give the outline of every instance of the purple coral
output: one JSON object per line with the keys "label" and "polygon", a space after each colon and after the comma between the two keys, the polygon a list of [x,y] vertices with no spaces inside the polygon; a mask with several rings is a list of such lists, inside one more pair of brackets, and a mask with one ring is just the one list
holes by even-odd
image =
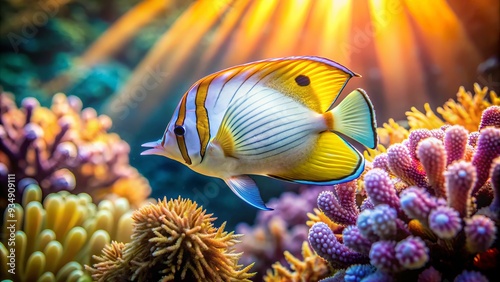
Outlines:
{"label": "purple coral", "polygon": [[342,235],[343,239],[343,243],[349,248],[360,253],[368,255],[372,245],[372,241],[363,236],[360,232],[358,226],[354,225],[350,225],[343,230]]}
{"label": "purple coral", "polygon": [[492,166],[490,174],[494,195],[492,202],[489,207],[491,211],[497,214],[500,213],[500,157],[494,160]]}
{"label": "purple coral", "polygon": [[405,145],[399,144],[394,144],[389,147],[387,151],[389,168],[394,174],[404,181],[411,185],[415,185],[421,187],[427,187],[427,181],[424,172],[418,169],[418,166],[415,164],[416,160],[411,158],[411,154],[409,150]]}
{"label": "purple coral", "polygon": [[318,222],[311,227],[308,238],[313,249],[322,257],[329,261],[333,267],[344,268],[350,265],[358,263],[363,263],[367,261],[366,256],[351,250],[337,240],[335,235],[328,226],[322,222]]}
{"label": "purple coral", "polygon": [[449,166],[445,173],[447,192],[448,196],[447,201],[449,206],[455,209],[463,217],[469,215],[471,191],[476,182],[476,169],[471,163],[464,161],[458,161]]}
{"label": "purple coral", "polygon": [[463,127],[458,125],[454,125],[446,129],[444,141],[444,146],[446,150],[447,156],[447,165],[449,165],[453,162],[461,159],[464,157],[469,136],[467,130]]}
{"label": "purple coral", "polygon": [[427,222],[427,219],[432,209],[436,208],[438,205],[438,201],[430,195],[424,189],[415,187],[410,187],[402,192],[400,195],[400,200],[402,208],[408,217],[416,219],[423,223]]}
{"label": "purple coral", "polygon": [[397,243],[393,241],[378,241],[372,245],[369,256],[370,260],[370,263],[380,270],[384,272],[391,273],[397,272],[403,270],[401,265],[396,257],[396,252],[395,248]]}
{"label": "purple coral", "polygon": [[377,269],[373,266],[368,264],[355,264],[357,265],[353,265],[346,269],[344,277],[344,281],[347,282],[357,282],[361,281],[367,276],[375,272],[376,270]]}
{"label": "purple coral", "polygon": [[483,128],[491,126],[498,128],[500,128],[500,106],[491,106],[489,107],[483,111],[479,128],[480,132]]}
{"label": "purple coral", "polygon": [[475,147],[477,146],[477,142],[479,138],[480,133],[478,131],[474,131],[469,134],[468,141],[468,145],[472,146],[470,147]]}
{"label": "purple coral", "polygon": [[417,155],[426,172],[429,182],[430,186],[434,189],[435,193],[438,197],[446,198],[446,191],[444,188],[444,178],[443,173],[446,167],[446,161],[447,155],[444,146],[441,141],[433,137],[431,137],[421,141],[417,148]]}
{"label": "purple coral", "polygon": [[473,158],[472,163],[476,168],[477,172],[477,181],[472,191],[473,194],[483,186],[489,176],[490,169],[493,159],[497,158],[500,154],[500,128],[487,127],[481,130],[477,145],[477,148]]}
{"label": "purple coral", "polygon": [[369,197],[374,205],[385,204],[389,205],[389,206],[398,210],[401,210],[398,196],[396,195],[396,191],[389,175],[387,172],[379,168],[375,168],[368,171],[364,177],[365,189]]}
{"label": "purple coral", "polygon": [[392,239],[395,237],[397,230],[397,212],[392,208],[387,205],[383,204],[375,207],[375,209],[371,212],[370,217],[370,224],[373,231],[376,235],[382,239]]}
{"label": "purple coral", "polygon": [[388,163],[388,157],[386,153],[381,153],[375,157],[372,163],[373,168],[378,168],[382,169],[386,171],[390,171]]}
{"label": "purple coral", "polygon": [[418,277],[418,282],[433,282],[442,281],[442,274],[433,267],[432,266],[422,271]]}
{"label": "purple coral", "polygon": [[430,213],[429,218],[429,226],[434,233],[439,237],[443,239],[450,239],[454,237],[462,228],[460,216],[458,212],[451,208],[446,206],[439,206]]}
{"label": "purple coral", "polygon": [[366,238],[372,241],[374,241],[378,240],[378,236],[375,233],[372,228],[372,221],[371,217],[372,211],[368,209],[361,212],[358,217],[357,220],[356,224],[358,228],[360,233]]}
{"label": "purple coral", "polygon": [[470,218],[465,220],[465,226],[464,228],[466,236],[466,246],[468,250],[472,253],[478,253],[486,251],[492,245],[496,238],[496,234],[497,230],[494,222],[489,218],[485,216],[481,215],[475,215]]}
{"label": "purple coral", "polygon": [[411,131],[408,138],[408,148],[413,159],[419,159],[417,154],[417,150],[419,143],[423,140],[432,136],[431,132],[427,129],[417,129],[412,131]]}
{"label": "purple coral", "polygon": [[429,258],[429,250],[422,239],[418,237],[411,236],[397,243],[395,250],[397,259],[402,266],[407,269],[417,269],[422,267],[428,262]]}
{"label": "purple coral", "polygon": [[484,276],[480,273],[476,271],[464,271],[454,279],[454,282],[489,282],[489,280]]}
{"label": "purple coral", "polygon": [[339,224],[348,225],[355,224],[359,212],[355,200],[356,187],[354,181],[333,186],[336,192],[326,191],[321,192],[317,199],[319,209],[327,216],[335,222]]}

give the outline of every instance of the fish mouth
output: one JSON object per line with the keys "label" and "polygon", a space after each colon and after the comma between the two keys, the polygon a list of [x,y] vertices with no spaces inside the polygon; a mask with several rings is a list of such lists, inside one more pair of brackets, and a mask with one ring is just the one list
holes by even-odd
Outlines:
{"label": "fish mouth", "polygon": [[150,148],[151,148],[140,153],[140,155],[164,155],[164,151],[159,141],[154,141],[152,142],[148,142],[141,145],[141,147]]}

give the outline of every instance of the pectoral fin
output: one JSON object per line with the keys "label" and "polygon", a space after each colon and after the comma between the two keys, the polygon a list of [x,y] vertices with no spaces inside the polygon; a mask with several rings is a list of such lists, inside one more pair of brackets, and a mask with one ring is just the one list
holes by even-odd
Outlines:
{"label": "pectoral fin", "polygon": [[225,179],[226,183],[234,193],[246,202],[255,207],[262,210],[273,210],[273,209],[266,207],[265,204],[261,198],[260,193],[256,184],[249,176],[243,175],[235,176]]}

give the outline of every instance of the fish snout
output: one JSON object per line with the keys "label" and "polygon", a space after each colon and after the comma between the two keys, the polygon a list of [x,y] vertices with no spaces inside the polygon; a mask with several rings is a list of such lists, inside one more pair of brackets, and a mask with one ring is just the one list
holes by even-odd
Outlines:
{"label": "fish snout", "polygon": [[140,153],[142,154],[139,155],[164,155],[165,153],[164,149],[161,145],[161,140],[157,140],[159,141],[148,142],[141,145],[141,147],[150,148]]}

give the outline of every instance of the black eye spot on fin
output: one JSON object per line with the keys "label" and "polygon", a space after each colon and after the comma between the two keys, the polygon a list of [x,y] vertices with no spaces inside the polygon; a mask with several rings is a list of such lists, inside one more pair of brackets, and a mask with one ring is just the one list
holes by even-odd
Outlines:
{"label": "black eye spot on fin", "polygon": [[310,81],[309,77],[301,74],[302,75],[298,75],[295,79],[296,83],[300,86],[308,86],[310,83]]}
{"label": "black eye spot on fin", "polygon": [[183,136],[185,133],[185,128],[182,126],[175,126],[174,131],[173,129],[174,133],[175,134],[178,136]]}

